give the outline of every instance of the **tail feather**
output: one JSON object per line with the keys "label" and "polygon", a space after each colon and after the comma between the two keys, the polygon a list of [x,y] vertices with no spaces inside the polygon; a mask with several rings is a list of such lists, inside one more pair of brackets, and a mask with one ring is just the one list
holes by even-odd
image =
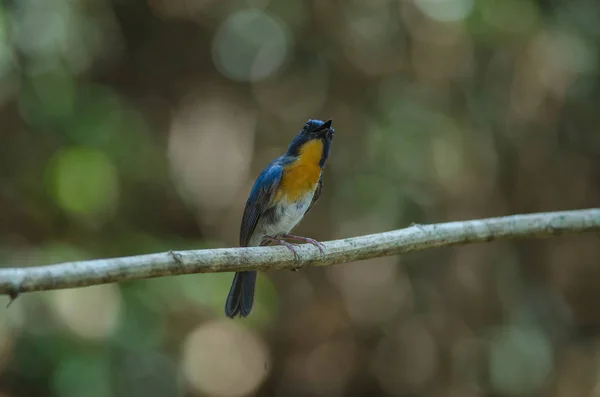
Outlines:
{"label": "tail feather", "polygon": [[254,293],[257,274],[257,271],[248,271],[246,272],[236,272],[226,301],[225,309],[225,313],[227,317],[233,318],[237,316],[247,317],[250,313],[252,309],[254,297]]}

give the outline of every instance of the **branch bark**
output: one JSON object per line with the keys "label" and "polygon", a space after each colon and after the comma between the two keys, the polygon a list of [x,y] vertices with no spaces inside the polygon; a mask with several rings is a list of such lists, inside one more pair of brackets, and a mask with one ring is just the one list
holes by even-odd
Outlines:
{"label": "branch bark", "polygon": [[522,215],[427,225],[414,225],[404,229],[369,235],[326,242],[326,253],[322,256],[317,248],[310,245],[302,245],[297,248],[300,260],[296,260],[291,252],[284,247],[260,247],[213,249],[160,253],[118,258],[92,260],[22,268],[0,268],[0,294],[5,294],[14,299],[19,293],[37,291],[89,286],[108,283],[185,274],[225,272],[256,270],[293,269],[302,266],[325,266],[434,248],[504,239],[544,237],[593,231],[600,231],[600,208],[592,209]]}

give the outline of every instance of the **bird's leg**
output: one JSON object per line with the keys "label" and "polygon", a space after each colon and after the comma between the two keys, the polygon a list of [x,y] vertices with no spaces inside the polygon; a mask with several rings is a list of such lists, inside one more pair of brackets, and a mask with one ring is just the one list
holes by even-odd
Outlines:
{"label": "bird's leg", "polygon": [[279,237],[294,241],[307,243],[316,246],[322,254],[325,254],[325,246],[321,243],[318,241],[311,238],[287,234],[283,234]]}
{"label": "bird's leg", "polygon": [[293,244],[279,238],[271,236],[264,236],[262,241],[267,241],[282,245],[289,249],[294,255],[296,260],[299,260],[300,258]]}

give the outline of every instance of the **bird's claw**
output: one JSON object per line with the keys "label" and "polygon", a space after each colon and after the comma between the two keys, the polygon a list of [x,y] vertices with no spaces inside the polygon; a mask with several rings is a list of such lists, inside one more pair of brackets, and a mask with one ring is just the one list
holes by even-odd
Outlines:
{"label": "bird's claw", "polygon": [[[300,257],[295,248],[294,246],[295,245],[288,242],[281,240],[280,243],[287,248],[292,252],[294,256],[295,262],[299,262],[300,261]],[[291,269],[291,270],[295,272],[299,270],[302,266],[302,264],[298,264],[297,266]]]}
{"label": "bird's claw", "polygon": [[270,236],[266,236],[264,241],[270,241],[280,245],[284,246],[292,252],[296,261],[300,261],[300,257],[295,248],[294,245],[284,240]]}
{"label": "bird's claw", "polygon": [[[278,237],[267,236],[268,240],[284,246],[290,250],[294,255],[296,263],[300,261],[300,257],[295,248],[295,245],[282,239],[287,239],[299,242],[310,244],[318,248],[321,254],[321,255],[325,255],[325,246],[317,240],[311,238],[285,234]],[[296,271],[303,267],[303,264],[298,264],[300,265],[290,270]]]}
{"label": "bird's claw", "polygon": [[284,235],[283,238],[287,238],[292,240],[299,241],[305,243],[310,244],[318,248],[321,254],[324,255],[325,253],[325,247],[323,244],[316,240],[311,238],[292,235]]}
{"label": "bird's claw", "polygon": [[287,248],[293,253],[296,262],[300,260],[300,257],[295,248],[293,244],[290,243],[285,241],[281,241],[281,244]]}

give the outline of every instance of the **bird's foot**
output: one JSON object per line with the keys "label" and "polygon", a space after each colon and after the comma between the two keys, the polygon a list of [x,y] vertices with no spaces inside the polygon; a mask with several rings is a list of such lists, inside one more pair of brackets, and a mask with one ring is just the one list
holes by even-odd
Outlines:
{"label": "bird's foot", "polygon": [[265,240],[281,245],[285,246],[287,248],[294,254],[295,260],[299,260],[300,258],[293,244],[290,243],[282,239],[271,236],[265,236],[264,239]]}
{"label": "bird's foot", "polygon": [[325,254],[325,246],[321,243],[318,241],[311,238],[286,234],[284,234],[279,237],[281,237],[287,239],[310,244],[316,246],[323,255]]}

